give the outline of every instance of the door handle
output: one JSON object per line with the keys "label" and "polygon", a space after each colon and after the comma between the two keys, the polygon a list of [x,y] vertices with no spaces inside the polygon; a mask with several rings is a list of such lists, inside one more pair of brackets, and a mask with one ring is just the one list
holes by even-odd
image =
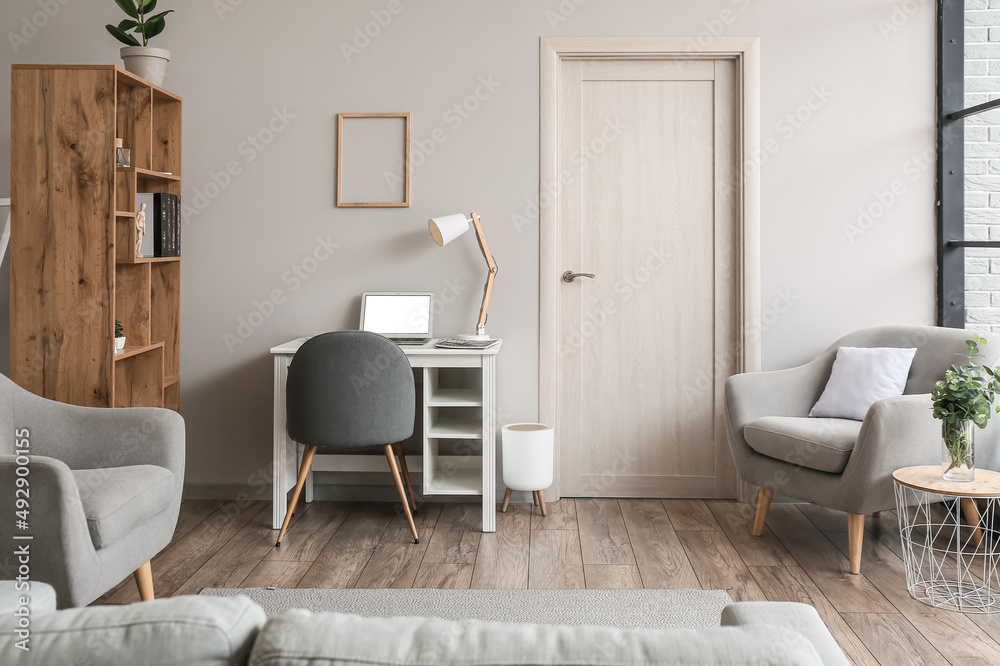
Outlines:
{"label": "door handle", "polygon": [[594,273],[577,273],[570,271],[566,271],[562,276],[562,280],[568,283],[572,283],[575,279],[580,277],[584,277],[592,279],[596,277]]}

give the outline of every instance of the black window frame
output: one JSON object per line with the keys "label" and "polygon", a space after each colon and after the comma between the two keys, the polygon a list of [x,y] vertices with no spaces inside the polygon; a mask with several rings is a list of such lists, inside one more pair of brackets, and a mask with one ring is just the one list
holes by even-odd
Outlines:
{"label": "black window frame", "polygon": [[965,142],[964,121],[966,117],[1000,107],[1000,98],[968,108],[964,106],[965,83],[965,0],[938,0],[937,53],[937,139],[938,155],[937,166],[936,219],[938,247],[937,256],[937,324],[947,327],[966,328],[965,291],[965,247],[1000,248],[1000,241],[965,241]]}

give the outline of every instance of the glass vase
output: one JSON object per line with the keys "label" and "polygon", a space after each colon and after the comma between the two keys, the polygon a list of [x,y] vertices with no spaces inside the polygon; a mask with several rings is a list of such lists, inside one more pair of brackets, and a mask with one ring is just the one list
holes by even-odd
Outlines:
{"label": "glass vase", "polygon": [[975,480],[975,457],[974,434],[975,426],[972,420],[960,420],[953,423],[943,422],[942,427],[942,461],[943,478],[949,481],[970,482]]}

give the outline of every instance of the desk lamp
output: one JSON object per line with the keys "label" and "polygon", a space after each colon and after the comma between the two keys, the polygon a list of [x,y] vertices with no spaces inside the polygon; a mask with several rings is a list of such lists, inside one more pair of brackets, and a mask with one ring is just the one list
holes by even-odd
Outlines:
{"label": "desk lamp", "polygon": [[476,333],[472,335],[459,335],[459,339],[474,340],[487,340],[491,338],[486,334],[485,327],[490,297],[494,281],[498,268],[489,250],[480,222],[479,216],[472,212],[470,217],[460,213],[430,219],[428,225],[431,236],[441,248],[470,230],[470,223],[475,230],[477,239],[487,265],[488,271],[480,313],[477,322]]}

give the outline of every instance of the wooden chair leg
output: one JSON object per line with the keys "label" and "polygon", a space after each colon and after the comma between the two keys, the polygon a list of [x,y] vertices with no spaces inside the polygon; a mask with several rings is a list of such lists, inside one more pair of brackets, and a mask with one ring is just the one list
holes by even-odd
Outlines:
{"label": "wooden chair leg", "polygon": [[134,572],[134,579],[137,585],[141,600],[144,601],[150,601],[154,599],[154,591],[151,567],[151,562],[149,560]]}
{"label": "wooden chair leg", "polygon": [[979,511],[975,499],[966,497],[960,499],[961,506],[964,517],[967,523],[973,528],[972,539],[977,549],[981,545],[983,536],[979,526],[981,521]]}
{"label": "wooden chair leg", "polygon": [[501,512],[506,512],[507,508],[508,508],[512,493],[512,489],[507,488],[505,492],[504,498],[501,509]]}
{"label": "wooden chair leg", "polygon": [[543,517],[547,516],[547,511],[544,498],[544,491],[540,490],[536,492],[537,494],[538,503]]}
{"label": "wooden chair leg", "polygon": [[408,522],[413,536],[415,544],[419,544],[419,539],[417,531],[409,505],[400,473],[391,444],[386,444],[384,447],[385,452]]}
{"label": "wooden chair leg", "polygon": [[848,513],[849,562],[850,564],[850,573],[855,574],[860,574],[865,518],[864,514],[860,514]]}
{"label": "wooden chair leg", "polygon": [[537,507],[539,503],[538,498],[538,492],[536,491],[532,491],[533,501],[533,505]]}
{"label": "wooden chair leg", "polygon": [[407,465],[401,441],[393,445],[398,458],[400,468],[411,503],[412,511],[417,511],[417,505],[409,474]]}
{"label": "wooden chair leg", "polygon": [[758,494],[754,524],[752,533],[754,537],[758,537],[762,535],[768,510],[774,494],[774,490],[764,487],[760,487]]}
{"label": "wooden chair leg", "polygon": [[317,449],[315,446],[306,446],[303,452],[302,460],[298,477],[291,501],[289,510],[287,511],[275,546],[279,548],[290,523],[292,512],[296,506],[310,469]]}

